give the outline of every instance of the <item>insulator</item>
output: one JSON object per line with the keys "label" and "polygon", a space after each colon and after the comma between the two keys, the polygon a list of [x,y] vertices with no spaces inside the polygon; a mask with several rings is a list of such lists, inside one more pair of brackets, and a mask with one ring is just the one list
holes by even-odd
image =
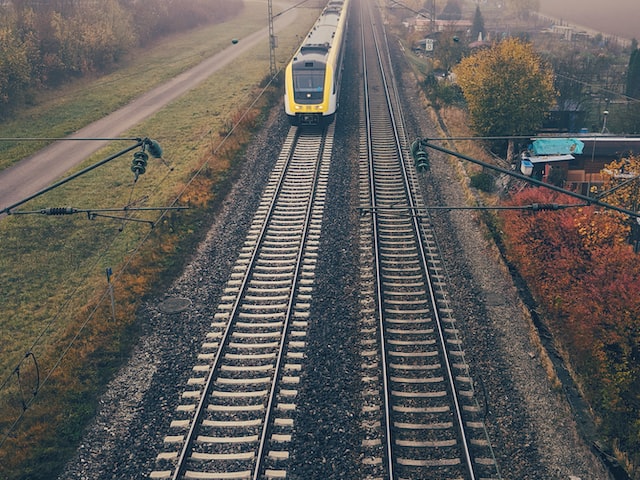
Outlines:
{"label": "insulator", "polygon": [[416,153],[415,158],[415,163],[417,168],[421,170],[425,170],[429,168],[429,165],[428,156],[427,152],[421,150]]}
{"label": "insulator", "polygon": [[161,147],[157,141],[153,140],[147,140],[145,144],[150,155],[155,158],[162,158],[162,156],[163,152]]}
{"label": "insulator", "polygon": [[535,203],[531,205],[533,211],[553,211],[561,209],[559,204],[551,203]]}
{"label": "insulator", "polygon": [[414,159],[416,167],[420,170],[425,170],[429,168],[429,163],[428,154],[425,147],[426,140],[417,139],[412,143],[411,148],[411,153]]}
{"label": "insulator", "polygon": [[140,151],[135,153],[132,162],[131,170],[133,171],[137,180],[138,176],[144,174],[146,171],[146,166],[148,159],[148,155],[144,152]]}
{"label": "insulator", "polygon": [[49,215],[65,215],[77,213],[77,209],[70,207],[52,207],[50,208],[43,209],[40,211],[42,214]]}

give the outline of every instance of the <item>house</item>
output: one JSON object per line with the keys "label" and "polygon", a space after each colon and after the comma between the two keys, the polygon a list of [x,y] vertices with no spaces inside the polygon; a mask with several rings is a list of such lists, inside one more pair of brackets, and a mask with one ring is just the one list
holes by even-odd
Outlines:
{"label": "house", "polygon": [[579,104],[573,101],[559,99],[558,104],[551,108],[539,132],[544,135],[575,134],[580,131],[581,126],[586,124],[587,115],[587,111],[582,108]]}
{"label": "house", "polygon": [[561,137],[540,137],[532,138],[529,147],[521,153],[520,164],[520,171],[533,177],[556,184],[562,185],[566,188],[586,195],[592,187],[603,183],[602,171],[606,165],[614,161],[633,155],[640,155],[640,137],[627,137],[611,135],[579,135],[571,138]]}

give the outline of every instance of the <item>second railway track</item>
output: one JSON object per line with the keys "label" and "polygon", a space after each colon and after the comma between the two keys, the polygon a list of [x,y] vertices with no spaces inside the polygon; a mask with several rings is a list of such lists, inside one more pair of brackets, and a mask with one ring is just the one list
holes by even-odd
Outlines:
{"label": "second railway track", "polygon": [[362,110],[361,173],[362,230],[363,258],[369,257],[369,267],[363,265],[363,277],[371,280],[362,288],[372,295],[363,301],[364,373],[367,385],[364,391],[363,417],[365,460],[363,467],[369,470],[366,478],[419,479],[498,479],[500,475],[483,420],[483,409],[478,402],[457,321],[448,301],[446,278],[437,243],[422,202],[404,131],[403,117],[397,95],[382,24],[367,3],[360,12],[364,87]]}

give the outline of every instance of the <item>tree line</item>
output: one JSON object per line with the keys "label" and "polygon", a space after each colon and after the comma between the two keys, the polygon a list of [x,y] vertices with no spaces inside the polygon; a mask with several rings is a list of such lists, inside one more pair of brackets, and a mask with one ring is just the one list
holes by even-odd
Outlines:
{"label": "tree line", "polygon": [[91,73],[105,72],[116,64],[135,47],[143,47],[164,36],[214,22],[220,22],[238,13],[244,7],[241,0],[9,0],[0,2],[0,119],[9,115],[15,109],[25,105],[36,89],[54,87],[72,79]]}

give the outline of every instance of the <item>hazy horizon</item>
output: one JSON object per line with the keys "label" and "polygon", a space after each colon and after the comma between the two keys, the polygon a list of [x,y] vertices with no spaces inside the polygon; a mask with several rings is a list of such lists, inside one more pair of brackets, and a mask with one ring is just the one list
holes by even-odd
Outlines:
{"label": "hazy horizon", "polygon": [[640,41],[640,0],[540,0],[540,13],[561,19],[569,23],[578,25],[607,34],[629,39],[634,38]]}

